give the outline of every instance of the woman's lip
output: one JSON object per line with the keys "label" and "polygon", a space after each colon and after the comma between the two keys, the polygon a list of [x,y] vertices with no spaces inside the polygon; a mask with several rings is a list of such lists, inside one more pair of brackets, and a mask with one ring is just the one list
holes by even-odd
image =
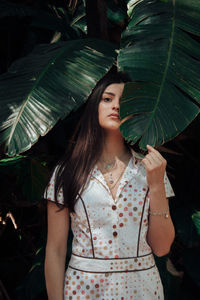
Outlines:
{"label": "woman's lip", "polygon": [[117,114],[110,114],[109,117],[115,118],[119,119],[119,115]]}
{"label": "woman's lip", "polygon": [[117,115],[109,115],[109,118],[117,120],[119,120],[119,116]]}

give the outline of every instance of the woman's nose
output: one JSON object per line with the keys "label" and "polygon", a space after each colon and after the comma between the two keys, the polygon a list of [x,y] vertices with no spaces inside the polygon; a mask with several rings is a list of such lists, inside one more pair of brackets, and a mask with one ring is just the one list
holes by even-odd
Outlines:
{"label": "woman's nose", "polygon": [[119,105],[120,107],[119,100],[120,99],[115,99],[115,101],[113,101],[113,109],[119,110]]}

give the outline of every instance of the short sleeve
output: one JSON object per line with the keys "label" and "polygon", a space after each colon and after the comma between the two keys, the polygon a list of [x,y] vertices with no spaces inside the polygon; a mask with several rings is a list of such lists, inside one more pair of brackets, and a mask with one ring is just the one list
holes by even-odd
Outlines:
{"label": "short sleeve", "polygon": [[[55,169],[46,188],[44,192],[44,198],[51,201],[55,202],[55,194],[54,196],[55,188],[55,176],[57,168],[55,168]],[[61,188],[58,194],[58,195],[57,199],[58,203],[63,205],[64,203],[63,191],[62,188]]]}
{"label": "short sleeve", "polygon": [[165,188],[166,198],[174,197],[175,195],[169,180],[166,173],[165,172],[164,181]]}

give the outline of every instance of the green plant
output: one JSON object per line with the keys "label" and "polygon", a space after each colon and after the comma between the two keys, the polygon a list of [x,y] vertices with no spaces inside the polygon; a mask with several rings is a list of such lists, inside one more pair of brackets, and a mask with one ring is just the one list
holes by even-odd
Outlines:
{"label": "green plant", "polygon": [[[199,26],[200,7],[194,2],[171,0],[167,1],[155,0],[153,1],[130,1],[128,26],[122,34],[121,47],[110,45],[105,41],[83,39],[75,41],[71,40],[64,44],[58,44],[44,45],[34,50],[31,54],[14,64],[7,73],[2,75],[0,79],[1,85],[1,92],[0,96],[1,102],[4,107],[0,114],[1,126],[1,143],[5,142],[8,155],[12,156],[20,153],[28,149],[38,140],[39,136],[47,133],[55,124],[57,120],[61,119],[80,106],[89,94],[96,83],[113,64],[115,57],[114,49],[119,52],[117,63],[119,69],[129,73],[133,82],[126,85],[123,96],[120,114],[122,119],[128,118],[121,126],[122,133],[127,140],[134,143],[140,140],[139,146],[144,150],[147,143],[154,146],[158,146],[178,135],[199,113],[198,63],[200,46],[197,38],[200,33]],[[84,88],[79,88],[79,84],[83,84]]]}
{"label": "green plant", "polygon": [[[199,142],[199,106],[200,94],[199,90],[200,28],[200,7],[196,0],[121,0],[37,1],[37,5],[30,5],[24,0],[19,3],[0,1],[0,25],[7,32],[2,34],[5,61],[1,60],[1,69],[3,73],[0,77],[0,132],[1,154],[0,170],[2,194],[0,206],[1,212],[1,241],[5,247],[5,260],[0,262],[10,279],[9,266],[14,264],[17,270],[21,265],[17,294],[26,296],[27,300],[31,297],[38,299],[38,294],[45,290],[43,274],[43,251],[36,252],[44,246],[45,238],[40,236],[41,231],[33,228],[41,228],[38,210],[43,191],[51,168],[65,147],[65,135],[70,136],[74,126],[77,122],[83,104],[98,80],[116,63],[119,70],[129,72],[132,82],[127,84],[124,91],[120,112],[121,118],[126,120],[121,127],[121,131],[125,138],[132,143],[138,143],[140,148],[144,149],[147,143],[158,146],[163,144],[179,155],[172,158],[168,152],[165,153],[174,165],[175,180],[171,182],[175,188],[176,199],[171,201],[172,214],[176,229],[176,240],[170,254],[170,258],[178,269],[184,272],[184,279],[179,279],[182,283],[181,290],[175,292],[187,300],[187,284],[189,276],[195,287],[199,286],[198,264],[194,265],[194,260],[198,261],[199,239],[199,215],[195,212],[200,210],[197,191],[191,182],[191,190],[187,186],[189,181],[195,179],[194,164],[197,175],[200,169],[198,156]],[[166,268],[166,257],[158,261],[165,287],[166,298],[172,296],[169,292],[173,284],[169,280],[170,275]],[[42,285],[34,293],[31,284],[40,275]],[[190,130],[185,137],[181,134],[191,122],[196,125],[196,129]],[[7,213],[11,213],[19,228],[14,228]],[[195,144],[196,153],[189,147],[190,143]],[[17,251],[17,255],[6,251],[7,248]],[[11,239],[15,247],[10,247]],[[32,238],[36,240],[36,245],[32,242]],[[11,291],[13,298],[17,295]],[[15,36],[20,37],[18,42]],[[194,132],[195,138],[191,137]]]}

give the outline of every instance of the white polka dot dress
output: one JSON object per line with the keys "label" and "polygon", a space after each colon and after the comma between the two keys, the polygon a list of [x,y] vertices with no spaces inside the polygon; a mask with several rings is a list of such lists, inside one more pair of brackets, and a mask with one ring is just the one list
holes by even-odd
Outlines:
{"label": "white polka dot dress", "polygon": [[[99,169],[95,166],[87,186],[81,197],[77,202],[75,206],[75,213],[70,213],[72,230],[74,236],[72,246],[72,255],[65,276],[64,299],[83,300],[81,299],[122,300],[149,300],[164,299],[163,290],[158,270],[155,263],[152,251],[146,240],[146,236],[148,227],[148,219],[149,201],[145,167],[134,151],[133,156],[125,170],[119,185],[115,200],[114,200],[103,176]],[[54,201],[54,176],[53,174],[45,195],[48,200]],[[165,183],[166,197],[172,197],[174,194],[168,179],[165,174]],[[61,204],[63,203],[63,196],[61,191],[58,199]]]}

